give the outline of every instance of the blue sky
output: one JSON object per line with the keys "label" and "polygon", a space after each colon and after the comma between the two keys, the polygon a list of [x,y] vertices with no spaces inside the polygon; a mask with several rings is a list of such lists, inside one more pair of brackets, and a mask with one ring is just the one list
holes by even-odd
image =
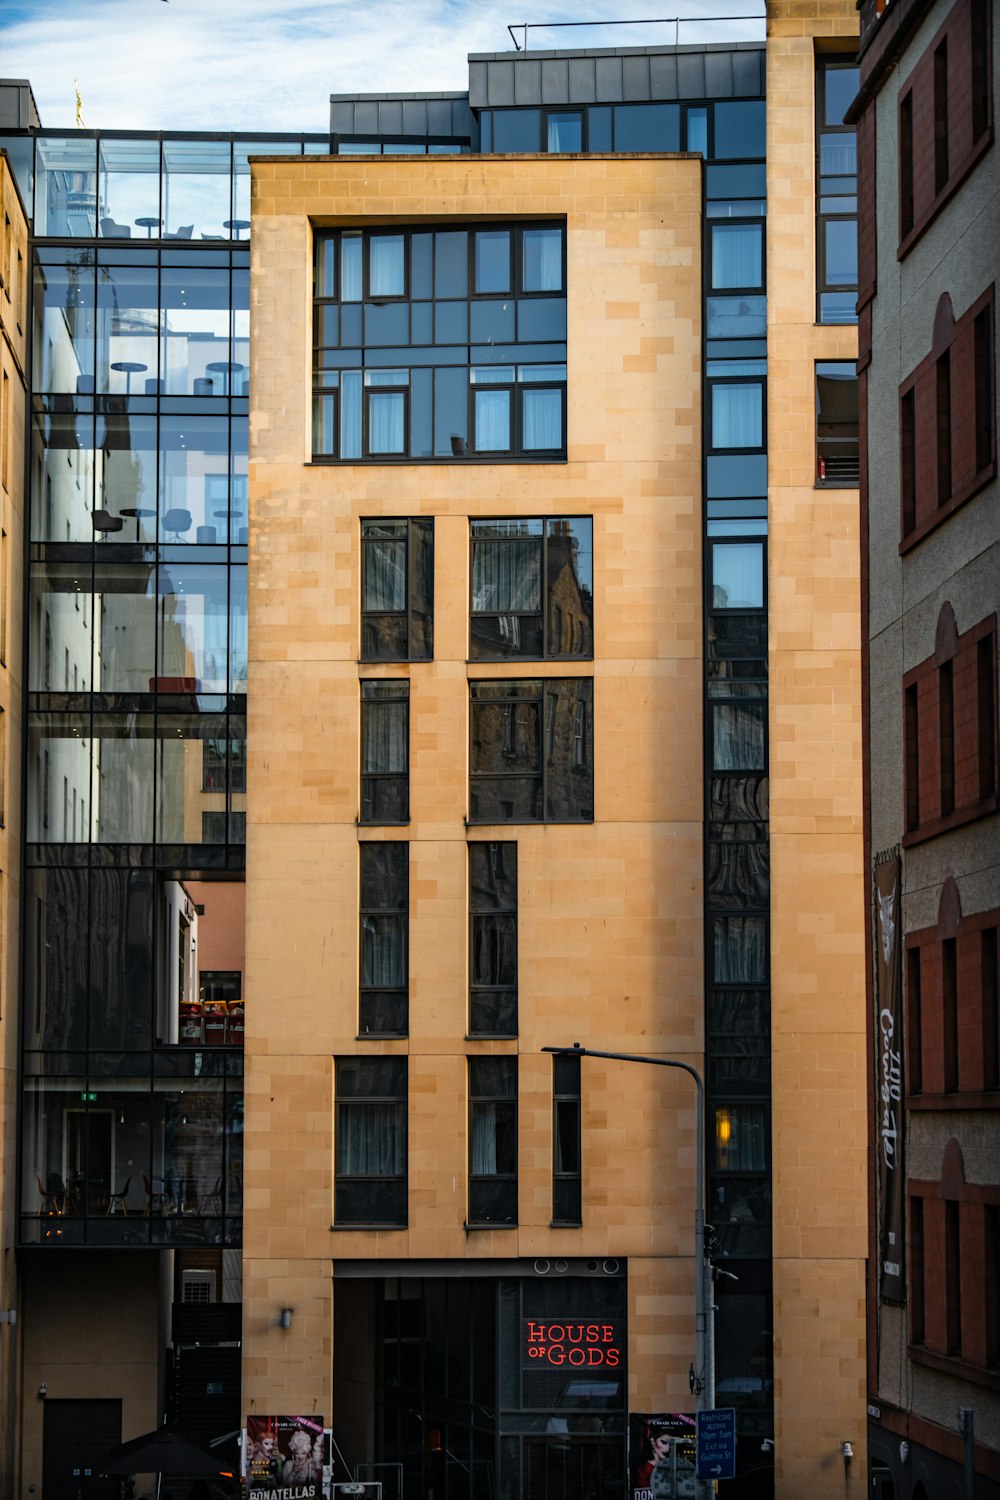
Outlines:
{"label": "blue sky", "polygon": [[[30,78],[44,127],[74,126],[74,80],[78,80],[87,127],[325,131],[329,94],[389,90],[460,90],[467,86],[467,53],[510,49],[507,21],[524,21],[525,6],[514,14],[490,0],[292,0],[283,5],[273,0],[84,0],[4,0],[0,25],[0,69],[5,77]],[[528,20],[617,21],[682,13],[681,41],[761,39],[762,22],[699,24],[699,18],[762,14],[764,0],[619,0],[545,0],[538,10],[527,10]],[[616,27],[531,33],[530,46],[649,44],[674,41],[674,26]]]}

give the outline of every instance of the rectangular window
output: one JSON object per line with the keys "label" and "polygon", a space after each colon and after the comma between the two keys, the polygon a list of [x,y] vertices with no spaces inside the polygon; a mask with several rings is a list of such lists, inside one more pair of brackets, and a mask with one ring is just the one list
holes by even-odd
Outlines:
{"label": "rectangular window", "polygon": [[409,228],[390,234],[369,230],[318,231],[314,241],[313,378],[312,458],[318,462],[494,458],[564,458],[566,445],[566,244],[563,224]]}
{"label": "rectangular window", "polygon": [[924,1199],[911,1196],[910,1204],[910,1342],[915,1345],[923,1345],[925,1338],[925,1260],[924,1237]]}
{"label": "rectangular window", "polygon": [[817,58],[816,103],[817,320],[821,323],[850,323],[858,321],[855,309],[858,285],[857,197],[857,147],[855,127],[844,124],[844,113],[858,90],[860,72],[851,59]]}
{"label": "rectangular window", "polygon": [[973,145],[977,144],[990,127],[991,119],[992,42],[990,19],[992,0],[971,0],[971,50],[972,76],[971,80],[972,132]]}
{"label": "rectangular window", "polygon": [[944,1204],[945,1216],[945,1268],[946,1353],[960,1358],[962,1349],[961,1306],[961,1221],[960,1202],[947,1199]]}
{"label": "rectangular window", "polygon": [[558,519],[475,521],[470,526],[472,540],[470,658],[482,660],[561,657],[593,658],[593,520],[575,517]]}
{"label": "rectangular window", "polygon": [[406,1057],[349,1057],[336,1059],[335,1218],[336,1226],[367,1225],[405,1227],[407,1220],[407,1065]]}
{"label": "rectangular window", "polygon": [[517,1057],[476,1057],[469,1060],[469,1224],[479,1226],[515,1225],[517,1221]]}
{"label": "rectangular window", "polygon": [[1000,1089],[1000,994],[998,990],[998,929],[994,927],[983,930],[980,935],[980,978],[983,1052],[983,1083],[986,1090]]}
{"label": "rectangular window", "polygon": [[574,679],[470,681],[471,731],[470,780],[470,823],[539,822],[588,822],[593,820],[593,682],[587,678]]}
{"label": "rectangular window", "polygon": [[712,543],[712,611],[759,609],[764,608],[765,586],[764,548],[762,543],[749,541]]}
{"label": "rectangular window", "polygon": [[916,447],[915,388],[911,386],[900,398],[900,456],[902,531],[905,538],[916,526]]}
{"label": "rectangular window", "polygon": [[360,968],[359,1033],[364,1036],[406,1036],[408,1028],[408,957],[409,845],[404,842],[368,842],[360,844]]}
{"label": "rectangular window", "polygon": [[361,683],[361,808],[360,821],[364,824],[400,824],[409,821],[409,682],[402,680],[366,680]]}
{"label": "rectangular window", "polygon": [[764,445],[764,385],[758,381],[711,381],[710,428],[710,447],[716,451],[735,451],[745,449],[761,449]]}
{"label": "rectangular window", "polygon": [[949,175],[948,108],[948,52],[946,37],[935,50],[933,57],[933,90],[934,174],[935,194],[940,193],[947,184]]}
{"label": "rectangular window", "polygon": [[977,641],[977,711],[978,731],[979,799],[990,798],[997,790],[997,753],[995,633],[991,632]]}
{"label": "rectangular window", "polygon": [[766,1106],[761,1104],[727,1104],[715,1106],[715,1171],[722,1172],[766,1173],[768,1167],[768,1149],[767,1145],[768,1113]]}
{"label": "rectangular window", "polygon": [[975,317],[974,324],[975,453],[975,464],[977,474],[991,467],[995,456],[995,421],[993,363],[992,305],[988,305]]}
{"label": "rectangular window", "polygon": [[914,832],[920,825],[919,767],[919,733],[918,686],[914,683],[906,688],[904,694],[904,761],[906,826],[907,832]]}
{"label": "rectangular window", "polygon": [[433,658],[433,570],[434,524],[432,519],[363,520],[361,524],[362,574],[361,624],[361,661],[425,661]]}
{"label": "rectangular window", "polygon": [[957,948],[957,940],[953,938],[942,941],[942,1016],[943,1038],[943,1086],[946,1093],[956,1092],[959,1086],[958,1041],[959,1020],[958,1015]]}
{"label": "rectangular window", "polygon": [[939,357],[935,363],[937,486],[937,503],[939,507],[946,504],[952,493],[952,413],[951,390],[951,359],[949,350]]}
{"label": "rectangular window", "polygon": [[747,290],[764,291],[764,243],[762,223],[736,223],[718,222],[710,225],[710,281],[712,291]]}
{"label": "rectangular window", "polygon": [[582,1190],[581,1059],[568,1055],[554,1055],[553,1060],[553,1195],[552,1222],[557,1225],[579,1225],[582,1221]]}
{"label": "rectangular window", "polygon": [[906,1055],[908,1092],[918,1094],[922,1092],[922,1005],[921,982],[921,951],[919,946],[912,946],[907,951],[907,1048]]}
{"label": "rectangular window", "polygon": [[941,816],[949,816],[955,809],[955,719],[953,663],[946,660],[938,670],[939,708],[940,798]]}
{"label": "rectangular window", "polygon": [[473,842],[469,846],[470,921],[470,973],[469,1034],[475,1036],[516,1036],[518,1027],[517,1006],[518,981],[517,929],[517,843]]}
{"label": "rectangular window", "polygon": [[583,151],[583,111],[560,111],[546,112],[547,152],[564,153],[579,153]]}
{"label": "rectangular window", "polygon": [[242,971],[199,970],[199,998],[204,1003],[239,1003],[242,998]]}
{"label": "rectangular window", "polygon": [[900,241],[904,240],[912,231],[914,223],[914,162],[913,139],[913,94],[911,88],[899,102],[899,197]]}
{"label": "rectangular window", "polygon": [[817,484],[832,487],[857,487],[860,479],[858,383],[855,363],[836,361],[816,363],[817,452]]}
{"label": "rectangular window", "polygon": [[984,1286],[985,1343],[986,1367],[994,1370],[1000,1363],[1000,1206],[989,1204],[984,1206],[984,1217],[985,1257],[983,1282]]}

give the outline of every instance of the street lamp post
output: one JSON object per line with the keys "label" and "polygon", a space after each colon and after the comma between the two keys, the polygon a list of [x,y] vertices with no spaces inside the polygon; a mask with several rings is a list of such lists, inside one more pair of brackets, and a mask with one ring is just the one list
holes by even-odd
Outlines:
{"label": "street lamp post", "polygon": [[[693,1077],[696,1088],[696,1173],[695,1196],[696,1370],[694,1386],[697,1396],[696,1408],[699,1413],[713,1410],[715,1406],[714,1294],[711,1263],[706,1255],[705,1234],[704,1130],[704,1086],[702,1077],[694,1067],[681,1060],[590,1049],[576,1044],[572,1046],[545,1046],[541,1051],[559,1055],[584,1056],[679,1069]],[[711,1493],[710,1485],[699,1480],[699,1492],[704,1495]]]}

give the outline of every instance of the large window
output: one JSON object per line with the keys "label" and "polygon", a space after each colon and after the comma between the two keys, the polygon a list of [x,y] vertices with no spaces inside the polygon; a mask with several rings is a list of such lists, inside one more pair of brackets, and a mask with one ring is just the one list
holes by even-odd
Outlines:
{"label": "large window", "polygon": [[826,57],[818,59],[816,80],[817,224],[817,321],[821,323],[852,323],[858,321],[855,309],[858,286],[857,195],[857,156],[855,127],[844,124],[844,115],[858,90],[859,71],[852,60]]}
{"label": "large window", "polygon": [[367,1225],[405,1226],[407,1221],[407,1066],[405,1057],[348,1057],[336,1059],[335,1193],[334,1218],[336,1226]]}
{"label": "large window", "polygon": [[858,485],[860,476],[859,446],[858,383],[855,362],[819,362],[816,366],[817,454],[816,483],[833,487],[853,487]]}
{"label": "large window", "polygon": [[385,519],[361,521],[362,586],[361,659],[365,661],[405,661],[430,660],[433,655],[433,562],[434,522],[430,519]]}
{"label": "large window", "polygon": [[409,871],[408,844],[404,842],[369,842],[360,844],[360,972],[359,1031],[361,1035],[406,1035],[408,1027],[408,931]]}
{"label": "large window", "polygon": [[472,590],[470,656],[474,659],[593,657],[593,605],[592,522],[588,517],[544,520],[472,521]]}
{"label": "large window", "polygon": [[489,1226],[517,1224],[517,1057],[477,1057],[469,1059],[469,1224]]}
{"label": "large window", "polygon": [[313,454],[316,461],[551,458],[565,457],[566,308],[565,231],[560,223],[417,230],[320,232],[315,240]]}
{"label": "large window", "polygon": [[469,1032],[475,1036],[515,1036],[517,1032],[517,843],[476,842],[469,845],[470,914],[470,979]]}
{"label": "large window", "polygon": [[589,678],[471,681],[470,823],[533,822],[584,822],[593,820],[593,682]]}
{"label": "large window", "polygon": [[367,824],[405,824],[409,818],[409,778],[408,755],[409,723],[409,682],[404,680],[368,681],[361,682],[361,822]]}

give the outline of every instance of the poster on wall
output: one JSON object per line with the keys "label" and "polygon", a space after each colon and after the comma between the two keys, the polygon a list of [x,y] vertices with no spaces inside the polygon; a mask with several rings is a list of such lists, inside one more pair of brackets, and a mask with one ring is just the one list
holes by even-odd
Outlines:
{"label": "poster on wall", "polygon": [[880,1227],[879,1285],[881,1298],[899,1302],[905,1299],[904,1213],[903,1023],[902,1006],[901,918],[901,862],[897,855],[875,865],[875,1009],[876,1013],[875,1106],[877,1153],[877,1181]]}
{"label": "poster on wall", "polygon": [[694,1414],[676,1413],[643,1414],[629,1413],[629,1500],[685,1500],[696,1493],[696,1418]]}
{"label": "poster on wall", "polygon": [[248,1416],[244,1444],[243,1465],[246,1500],[324,1500],[330,1493],[331,1468],[329,1432],[325,1430],[323,1416]]}

